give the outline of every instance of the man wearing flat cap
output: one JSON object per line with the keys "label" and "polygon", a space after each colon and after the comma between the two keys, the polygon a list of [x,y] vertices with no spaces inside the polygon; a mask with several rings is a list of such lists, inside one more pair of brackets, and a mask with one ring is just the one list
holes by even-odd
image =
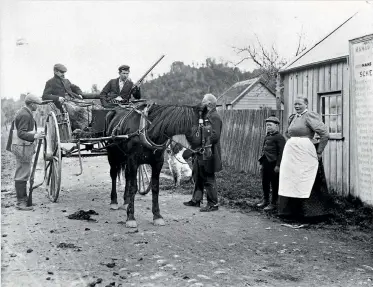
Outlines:
{"label": "man wearing flat cap", "polygon": [[119,74],[119,78],[112,79],[108,82],[102,90],[100,94],[103,105],[107,105],[113,99],[124,101],[129,101],[132,95],[136,99],[140,99],[141,95],[140,88],[135,85],[129,78],[130,67],[126,65],[122,65],[118,68]]}
{"label": "man wearing flat cap", "polygon": [[68,100],[71,99],[77,100],[82,99],[83,92],[79,87],[73,84],[67,79],[65,77],[65,73],[67,72],[67,68],[61,64],[55,64],[53,68],[54,72],[54,77],[46,82],[42,98],[44,100],[53,100],[54,105],[58,108],[61,113],[65,113],[64,106],[65,106],[68,112],[71,124],[72,130],[78,129],[82,129],[88,126],[88,119],[91,118],[89,114],[91,112],[88,110],[80,107]]}
{"label": "man wearing flat cap", "polygon": [[[274,116],[271,116],[265,120],[266,124],[266,131],[267,133],[264,139],[261,158],[260,156],[259,161],[262,167],[261,169],[262,179],[263,197],[263,201],[256,206],[260,207],[261,209],[263,206],[265,211],[270,211],[275,209],[277,204],[279,181],[279,172],[282,155],[286,140],[279,132],[279,126],[280,122],[278,118]],[[271,188],[272,186],[272,196],[270,202],[269,197]]]}
{"label": "man wearing flat cap", "polygon": [[20,210],[31,210],[33,207],[27,207],[27,182],[30,176],[32,160],[35,150],[36,145],[35,140],[44,138],[44,131],[37,132],[37,128],[36,121],[34,120],[32,112],[36,111],[38,105],[42,104],[41,99],[34,95],[28,94],[25,98],[25,106],[20,109],[16,114],[14,121],[12,123],[7,144],[6,149],[14,154],[16,159],[16,169],[14,178],[17,201],[16,208]]}
{"label": "man wearing flat cap", "polygon": [[65,101],[66,95],[70,95],[74,98],[75,97],[82,98],[81,96],[83,93],[79,87],[73,84],[67,79],[65,79],[65,73],[67,72],[67,68],[61,64],[55,64],[53,70],[54,68],[54,77],[47,81],[45,87],[42,98],[45,100],[53,100],[56,106],[60,109],[62,108],[62,103]]}

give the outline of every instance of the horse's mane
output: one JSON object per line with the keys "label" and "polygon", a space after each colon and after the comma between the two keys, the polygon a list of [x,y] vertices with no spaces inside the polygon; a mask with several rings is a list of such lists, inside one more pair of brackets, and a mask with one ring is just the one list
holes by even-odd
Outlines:
{"label": "horse's mane", "polygon": [[158,137],[162,137],[166,134],[167,135],[174,135],[183,133],[190,129],[197,121],[198,123],[198,117],[196,113],[198,110],[198,106],[187,106],[167,105],[163,105],[153,104],[150,109],[148,115],[148,119],[150,120],[151,124],[149,128],[149,134]]}

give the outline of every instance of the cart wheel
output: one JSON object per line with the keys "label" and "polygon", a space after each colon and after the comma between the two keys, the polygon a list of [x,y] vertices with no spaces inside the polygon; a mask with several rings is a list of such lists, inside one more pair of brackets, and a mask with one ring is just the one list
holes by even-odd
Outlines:
{"label": "cart wheel", "polygon": [[146,195],[151,189],[151,166],[146,164],[142,164],[144,165],[140,165],[138,169],[137,179],[138,191],[140,195]]}
{"label": "cart wheel", "polygon": [[61,146],[59,130],[58,123],[54,112],[50,112],[46,120],[45,127],[44,152],[45,171],[46,177],[46,185],[48,193],[48,196],[52,202],[56,202],[58,198],[60,190],[61,182],[61,170],[62,166],[61,155]]}

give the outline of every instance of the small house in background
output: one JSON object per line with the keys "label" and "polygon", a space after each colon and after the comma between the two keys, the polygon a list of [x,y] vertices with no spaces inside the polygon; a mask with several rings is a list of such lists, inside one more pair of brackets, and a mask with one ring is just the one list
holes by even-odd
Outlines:
{"label": "small house in background", "polygon": [[[373,137],[366,127],[367,121],[371,121],[371,114],[373,114],[373,96],[366,91],[372,91],[373,79],[372,73],[373,53],[373,10],[370,4],[366,9],[355,14],[344,22],[329,34],[285,66],[280,70],[278,83],[283,87],[279,96],[284,99],[285,107],[283,117],[285,131],[287,127],[287,118],[295,112],[293,107],[295,98],[299,96],[308,98],[308,108],[320,114],[330,133],[329,141],[323,153],[323,160],[328,187],[341,195],[351,195],[356,196],[366,203],[373,205],[373,155],[372,151]],[[352,40],[363,37],[356,49],[351,50],[349,45]],[[359,53],[358,64],[352,62],[353,56]],[[360,92],[354,89],[355,81],[360,87]],[[359,73],[358,81],[354,78],[358,69],[360,69]]]}
{"label": "small house in background", "polygon": [[[235,109],[233,110],[260,109],[276,109],[276,97],[275,92],[270,89],[264,82],[260,77],[251,79],[235,83],[220,96],[217,101],[217,110],[228,110]],[[281,103],[281,109],[284,110],[284,105]]]}

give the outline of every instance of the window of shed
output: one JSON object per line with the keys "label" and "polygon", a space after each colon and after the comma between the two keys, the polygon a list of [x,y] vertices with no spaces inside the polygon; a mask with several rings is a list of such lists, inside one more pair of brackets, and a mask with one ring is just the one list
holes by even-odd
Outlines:
{"label": "window of shed", "polygon": [[320,94],[320,112],[323,121],[329,129],[330,136],[342,136],[342,95],[340,91],[332,93],[324,94]]}

